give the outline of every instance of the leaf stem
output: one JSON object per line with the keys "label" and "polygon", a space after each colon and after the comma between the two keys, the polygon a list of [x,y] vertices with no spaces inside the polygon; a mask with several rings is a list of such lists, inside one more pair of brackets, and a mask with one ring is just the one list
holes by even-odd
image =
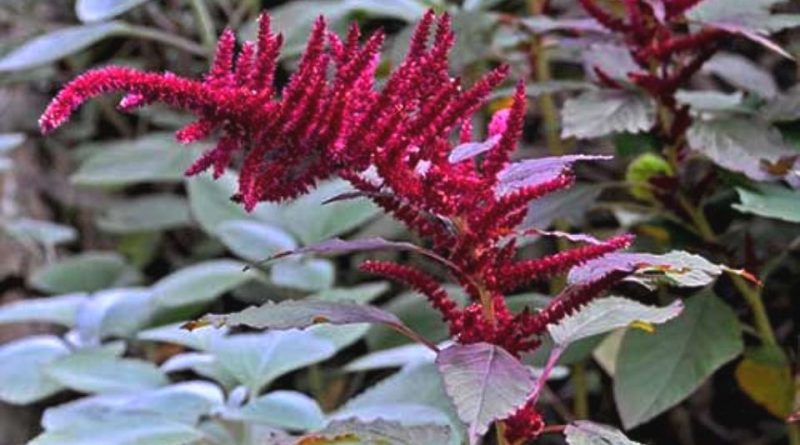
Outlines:
{"label": "leaf stem", "polygon": [[[741,294],[751,309],[753,316],[756,329],[761,339],[765,344],[772,345],[777,345],[777,340],[771,323],[760,291],[749,284],[740,276],[731,274],[731,278],[734,285]],[[718,244],[718,239],[702,209],[693,206],[683,193],[679,193],[678,198],[681,205],[689,215],[694,225],[703,239],[709,243]]]}
{"label": "leaf stem", "polygon": [[216,32],[213,20],[205,2],[205,0],[190,0],[190,3],[199,24],[201,40],[209,55],[213,50],[216,40]]}
{"label": "leaf stem", "polygon": [[152,40],[176,47],[187,52],[199,56],[206,57],[210,54],[203,46],[184,38],[170,34],[166,32],[150,27],[135,25],[127,25],[125,29],[122,33],[124,35]]}

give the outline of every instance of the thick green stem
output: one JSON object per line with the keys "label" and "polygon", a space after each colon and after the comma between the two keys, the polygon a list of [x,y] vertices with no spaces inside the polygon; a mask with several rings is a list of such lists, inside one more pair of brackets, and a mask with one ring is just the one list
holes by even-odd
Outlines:
{"label": "thick green stem", "polygon": [[[551,154],[555,156],[563,155],[565,151],[560,134],[559,113],[553,96],[550,92],[538,96],[538,101],[544,123],[547,146]],[[552,80],[552,72],[544,36],[534,36],[529,55],[532,74],[536,82],[546,82]],[[533,16],[543,15],[547,0],[528,0],[528,10]]]}
{"label": "thick green stem", "polygon": [[[777,341],[765,306],[760,291],[756,288],[752,286],[743,278],[737,275],[731,275],[733,283],[750,307],[752,312],[756,329],[760,337],[765,344],[776,345]],[[693,206],[689,200],[682,193],[678,197],[679,201],[684,209],[689,215],[694,225],[698,232],[705,241],[714,244],[718,244],[718,239],[706,217],[702,209]]]}

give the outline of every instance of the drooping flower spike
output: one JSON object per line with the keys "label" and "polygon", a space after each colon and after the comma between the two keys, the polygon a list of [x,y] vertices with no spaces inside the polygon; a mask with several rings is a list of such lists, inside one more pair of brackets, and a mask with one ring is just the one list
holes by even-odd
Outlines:
{"label": "drooping flower spike", "polygon": [[[428,12],[415,29],[406,58],[377,90],[374,77],[384,36],[380,31],[363,39],[359,28],[353,25],[344,40],[329,31],[322,17],[316,21],[296,71],[280,91],[273,84],[282,37],[271,32],[269,16],[260,17],[257,41],[243,44],[237,54],[234,35],[230,30],[221,35],[211,71],[201,80],[186,79],[170,73],[150,73],[128,68],[111,67],[89,71],[71,82],[56,96],[39,121],[45,134],[60,126],[83,101],[112,91],[125,93],[119,108],[126,110],[159,101],[194,114],[198,119],[177,132],[178,141],[187,143],[218,135],[218,143],[186,170],[190,176],[211,168],[217,177],[235,163],[241,163],[237,198],[250,211],[261,201],[281,201],[302,194],[320,180],[336,175],[349,181],[358,191],[430,242],[433,249],[473,301],[460,308],[431,274],[414,267],[387,262],[367,261],[362,269],[397,281],[422,293],[446,322],[454,339],[462,343],[486,342],[501,346],[516,357],[537,347],[548,323],[555,323],[625,277],[621,272],[570,286],[543,311],[512,314],[505,303],[505,293],[568,271],[573,267],[630,245],[632,237],[624,235],[604,242],[582,238],[591,244],[532,260],[517,259],[516,237],[531,201],[574,184],[575,178],[570,166],[576,161],[598,157],[574,156],[512,163],[511,157],[521,136],[525,118],[525,87],[518,83],[510,108],[497,112],[489,124],[487,141],[473,141],[473,117],[491,93],[507,76],[508,68],[500,65],[468,88],[448,72],[448,54],[455,40],[449,17]],[[534,407],[525,407],[509,421],[511,437],[533,437],[541,431],[541,420]],[[462,144],[479,149],[462,151]]]}

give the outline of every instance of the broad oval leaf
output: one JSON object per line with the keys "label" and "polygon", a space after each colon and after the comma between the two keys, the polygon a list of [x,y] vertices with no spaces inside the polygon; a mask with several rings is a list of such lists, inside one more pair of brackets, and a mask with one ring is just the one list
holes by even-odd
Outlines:
{"label": "broad oval leaf", "polygon": [[78,0],[75,5],[76,14],[81,21],[86,22],[96,22],[110,19],[126,12],[150,0]]}
{"label": "broad oval leaf", "polygon": [[374,217],[379,213],[379,209],[370,201],[366,199],[356,199],[332,202],[326,205],[321,205],[331,198],[353,190],[349,184],[342,180],[334,180],[321,183],[309,193],[288,204],[285,208],[283,216],[284,227],[295,234],[303,244],[312,244],[350,232]]}
{"label": "broad oval leaf", "polygon": [[185,199],[174,195],[166,194],[157,194],[129,199],[111,204],[97,221],[100,228],[109,233],[120,234],[163,231],[187,225],[190,221],[189,206]]}
{"label": "broad oval leaf", "polygon": [[279,252],[295,249],[297,245],[293,237],[282,229],[274,226],[250,220],[232,220],[221,223],[217,228],[217,234],[220,239],[233,253],[242,258],[254,262],[263,260],[272,256]]}
{"label": "broad oval leaf", "polygon": [[78,52],[106,38],[123,34],[129,30],[126,24],[118,22],[108,22],[88,25],[63,28],[37,37],[30,40],[0,59],[0,71],[16,71],[39,67]]}
{"label": "broad oval leaf", "polygon": [[72,175],[71,180],[74,184],[89,186],[123,186],[147,182],[177,182],[183,180],[185,171],[192,163],[200,149],[183,147],[175,141],[174,136],[166,133],[158,133],[131,140],[122,140],[91,145],[91,149],[93,153],[83,162],[76,173]]}
{"label": "broad oval leaf", "polygon": [[73,227],[43,220],[38,220],[26,218],[17,218],[3,223],[3,229],[9,234],[22,242],[28,242],[33,241],[49,247],[74,241],[77,237],[77,230]]}
{"label": "broad oval leaf", "polygon": [[102,339],[110,337],[130,337],[148,324],[155,314],[156,308],[153,302],[153,294],[149,289],[141,288],[121,288],[104,290],[95,294],[79,308],[76,319],[76,332],[82,345],[99,345]]}
{"label": "broad oval leaf", "polygon": [[441,351],[435,361],[442,375],[446,391],[453,401],[460,417],[468,425],[470,442],[474,444],[486,433],[493,420],[504,418],[511,414],[528,399],[535,387],[535,383],[532,373],[518,360],[502,348],[486,343],[479,343],[468,345],[453,345]]}
{"label": "broad oval leaf", "polygon": [[787,143],[777,129],[757,120],[735,117],[708,121],[695,121],[687,133],[688,142],[691,149],[706,156],[721,167],[744,174],[755,181],[776,180],[791,174],[793,161],[788,163],[799,153]]}
{"label": "broad oval leaf", "polygon": [[548,325],[548,330],[557,345],[566,346],[578,340],[600,334],[638,322],[650,324],[659,324],[664,323],[679,315],[683,309],[683,303],[678,299],[668,306],[663,308],[645,305],[635,301],[618,297],[608,297],[593,301],[573,314],[552,325]]}
{"label": "broad oval leaf", "polygon": [[118,358],[101,350],[87,350],[73,353],[48,364],[45,371],[48,376],[61,384],[74,390],[89,393],[113,393],[134,391],[153,388],[166,385],[168,381],[164,373],[152,364],[142,360]]}
{"label": "broad oval leaf", "polygon": [[285,261],[274,264],[270,270],[270,282],[277,286],[308,292],[323,291],[330,288],[334,285],[336,272],[334,264],[330,261],[326,259],[316,258],[307,258],[299,261]]}
{"label": "broad oval leaf", "polygon": [[204,439],[204,433],[193,426],[178,422],[157,414],[132,412],[123,414],[113,413],[105,413],[83,421],[71,423],[60,428],[46,431],[28,443],[32,445],[129,445],[133,444],[142,445],[184,445]]}
{"label": "broad oval leaf", "polygon": [[749,59],[736,54],[722,52],[717,54],[710,60],[704,64],[703,70],[707,72],[713,73],[732,85],[745,91],[752,92],[765,99],[773,99],[778,93],[778,87],[771,73]]}
{"label": "broad oval leaf", "polygon": [[318,404],[314,399],[304,394],[294,391],[280,390],[267,393],[254,399],[238,409],[225,413],[225,417],[229,419],[251,423],[267,425],[272,427],[296,431],[306,431],[320,429],[325,425],[325,416]]}
{"label": "broad oval leaf", "polygon": [[754,190],[739,188],[737,190],[741,203],[739,204],[733,204],[733,208],[741,212],[753,214],[769,218],[773,218],[796,223],[800,223],[800,191],[795,191],[776,185],[767,185],[761,184]]}
{"label": "broad oval leaf", "polygon": [[155,302],[161,307],[175,307],[212,301],[224,293],[229,291],[255,277],[255,273],[251,270],[245,270],[246,264],[231,260],[212,260],[195,264],[179,270],[157,282],[153,287]]}
{"label": "broad oval leaf", "polygon": [[623,90],[600,90],[584,92],[580,95],[565,102],[562,112],[563,125],[562,136],[566,138],[573,137],[584,139],[596,138],[614,133],[637,133],[649,130],[655,123],[656,106],[651,99],[638,92]]}
{"label": "broad oval leaf", "polygon": [[396,367],[401,368],[407,366],[411,366],[423,363],[433,363],[437,355],[428,348],[422,345],[416,344],[408,344],[378,351],[365,355],[354,360],[347,364],[343,369],[349,372],[353,372],[366,371]]}
{"label": "broad oval leaf", "polygon": [[441,375],[433,362],[415,366],[409,366],[381,381],[350,400],[334,414],[335,419],[343,419],[354,417],[368,421],[380,418],[396,420],[406,424],[417,424],[435,421],[437,415],[429,410],[421,410],[420,406],[430,408],[447,417],[453,436],[449,445],[461,445],[466,433],[451,401],[444,389]]}
{"label": "broad oval leaf", "polygon": [[236,193],[238,178],[233,172],[227,171],[219,178],[215,179],[209,174],[202,174],[185,179],[191,212],[194,218],[207,234],[216,237],[220,225],[228,221],[247,220],[262,221],[266,223],[280,225],[283,218],[283,206],[269,203],[261,203],[250,213],[246,212],[242,206],[232,201],[231,197]]}
{"label": "broad oval leaf", "polygon": [[240,382],[248,388],[251,394],[257,394],[266,386],[278,377],[295,370],[329,358],[335,353],[335,346],[330,342],[320,338],[309,332],[292,330],[288,331],[273,331],[261,334],[241,334],[213,340],[209,349],[220,365]]}
{"label": "broad oval leaf", "polygon": [[77,293],[50,297],[27,299],[0,306],[0,324],[34,322],[46,322],[69,327],[73,326],[79,309],[88,299],[85,294]]}
{"label": "broad oval leaf", "polygon": [[564,431],[566,439],[568,445],[641,445],[640,443],[630,440],[620,431],[610,427],[587,421],[576,421],[566,427]]}
{"label": "broad oval leaf", "polygon": [[45,367],[49,364],[70,353],[69,349],[66,344],[55,336],[33,336],[3,344],[0,348],[0,362],[4,365],[0,366],[0,400],[14,404],[29,404],[54,394],[65,388],[59,382],[49,377],[45,372]]}
{"label": "broad oval leaf", "polygon": [[628,330],[623,339],[617,359],[614,383],[614,395],[621,419],[626,429],[632,428],[653,418],[681,401],[692,393],[717,369],[740,354],[743,348],[740,325],[735,313],[724,303],[711,293],[695,295],[687,301],[684,314],[659,328],[655,333],[648,333],[638,330]]}
{"label": "broad oval leaf", "polygon": [[140,280],[140,274],[126,263],[125,259],[118,254],[110,252],[87,252],[52,263],[37,271],[29,278],[29,282],[32,287],[43,292],[54,294],[59,293],[92,292],[107,288],[134,284]]}
{"label": "broad oval leaf", "polygon": [[479,155],[492,149],[499,141],[501,137],[500,135],[496,135],[489,138],[484,141],[463,143],[455,147],[450,154],[448,160],[452,163],[457,163],[474,158]]}

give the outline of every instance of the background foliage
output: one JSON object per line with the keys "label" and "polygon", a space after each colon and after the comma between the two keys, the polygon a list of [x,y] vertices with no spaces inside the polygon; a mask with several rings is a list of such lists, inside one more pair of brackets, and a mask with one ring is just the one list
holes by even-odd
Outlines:
{"label": "background foliage", "polygon": [[[626,59],[619,45],[597,40],[575,1],[552,1],[547,15],[540,12],[541,1],[307,0],[276,2],[217,0],[92,0],[36,2],[0,1],[0,114],[0,202],[2,297],[0,317],[0,444],[68,444],[277,443],[284,431],[344,431],[341,418],[387,419],[380,432],[432,422],[453,428],[452,444],[464,431],[439,379],[431,353],[383,326],[316,326],[304,331],[227,334],[225,329],[180,330],[180,323],[209,312],[226,313],[269,300],[298,299],[376,303],[434,342],[445,340],[446,330],[422,298],[357,272],[363,253],[329,257],[306,255],[261,264],[270,255],[336,237],[408,239],[403,229],[363,199],[321,204],[349,189],[345,182],[329,181],[308,195],[285,205],[261,205],[251,214],[229,200],[237,178],[232,170],[216,182],[207,175],[185,180],[182,172],[205,146],[179,147],[171,134],[188,119],[160,107],[148,107],[131,116],[119,114],[107,98],[85,105],[75,123],[45,140],[39,137],[34,123],[57,86],[88,68],[112,63],[193,76],[206,70],[215,38],[225,25],[252,39],[257,12],[267,8],[285,39],[282,68],[291,69],[316,16],[323,13],[340,33],[354,19],[370,29],[382,26],[392,34],[381,61],[384,72],[401,60],[413,24],[430,7],[452,13],[458,38],[451,69],[470,80],[501,60],[512,65],[513,77],[528,79],[529,110],[524,147],[526,158],[567,153],[614,153],[615,161],[582,166],[580,183],[569,191],[535,202],[526,225],[543,229],[578,230],[603,237],[624,228],[639,235],[637,250],[663,253],[679,248],[758,275],[764,287],[743,286],[739,276],[689,282],[687,276],[674,277],[681,289],[653,291],[631,286],[618,291],[650,304],[684,300],[685,313],[652,332],[624,327],[572,343],[545,393],[546,416],[554,424],[589,418],[625,429],[637,442],[657,444],[800,444],[800,436],[784,421],[796,408],[796,325],[800,235],[800,194],[778,180],[797,181],[797,168],[779,168],[783,159],[800,154],[800,93],[795,62],[745,37],[730,40],[676,96],[697,118],[687,135],[691,152],[678,168],[662,155],[661,141],[651,130],[657,111],[653,101],[637,89],[610,90],[599,85],[593,66],[625,81]],[[783,13],[797,12],[797,5],[776,1],[709,0],[694,18],[709,21],[774,5]],[[556,282],[512,299],[513,304],[543,306]],[[407,443],[434,443],[441,430],[403,429]],[[774,37],[789,54],[800,54],[800,39],[791,29]],[[692,212],[680,213],[665,205],[664,192],[687,198]],[[532,238],[530,253],[559,250],[560,242]],[[570,443],[578,445],[591,426],[574,426]],[[510,88],[496,93],[493,110],[506,106]],[[543,366],[545,351],[528,358],[529,365]],[[369,253],[373,256],[403,256],[414,262],[415,253]],[[562,438],[545,436],[541,443],[564,443]],[[610,0],[602,3],[614,12],[620,3]]]}

